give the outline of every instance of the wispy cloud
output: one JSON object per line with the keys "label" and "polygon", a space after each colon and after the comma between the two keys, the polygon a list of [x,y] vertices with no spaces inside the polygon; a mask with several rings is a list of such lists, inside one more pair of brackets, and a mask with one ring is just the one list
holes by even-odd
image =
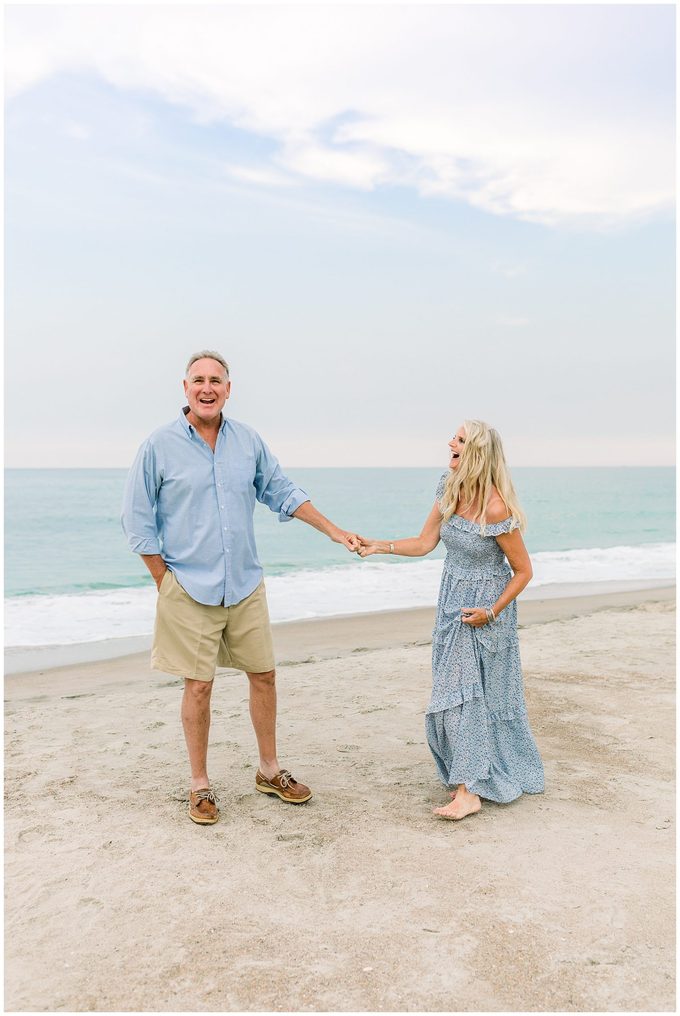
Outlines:
{"label": "wispy cloud", "polygon": [[246,183],[269,187],[288,187],[294,184],[295,180],[290,176],[265,166],[249,165],[243,165],[232,163],[224,164],[224,170],[227,176]]}
{"label": "wispy cloud", "polygon": [[372,154],[366,146],[337,147],[329,144],[323,144],[307,138],[301,141],[288,142],[278,160],[290,171],[304,177],[369,191],[382,182],[392,179],[389,162],[378,154]]}
{"label": "wispy cloud", "polygon": [[7,18],[6,66],[8,95],[15,95],[58,73],[94,73],[121,89],[147,91],[187,110],[198,123],[224,122],[275,143],[257,165],[233,165],[231,175],[268,187],[283,186],[298,178],[367,191],[385,185],[413,187],[420,194],[450,197],[491,213],[549,225],[614,225],[669,213],[674,201],[671,7],[581,6],[262,6],[258,5],[69,7],[10,7]]}

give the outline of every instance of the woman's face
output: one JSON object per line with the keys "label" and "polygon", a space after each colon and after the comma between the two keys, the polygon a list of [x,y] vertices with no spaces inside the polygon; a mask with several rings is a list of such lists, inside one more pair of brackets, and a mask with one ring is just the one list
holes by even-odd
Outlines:
{"label": "woman's face", "polygon": [[448,444],[451,454],[449,464],[449,468],[456,469],[460,462],[460,457],[465,443],[466,437],[464,428],[461,426],[455,435]]}

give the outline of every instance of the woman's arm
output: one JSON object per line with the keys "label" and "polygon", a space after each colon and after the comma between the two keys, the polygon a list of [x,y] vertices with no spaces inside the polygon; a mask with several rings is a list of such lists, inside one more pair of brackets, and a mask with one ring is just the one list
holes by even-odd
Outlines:
{"label": "woman's arm", "polygon": [[515,529],[510,533],[497,536],[496,541],[503,551],[513,572],[513,576],[493,606],[496,616],[523,591],[530,581],[533,575],[531,561],[519,529]]}
{"label": "woman's arm", "polygon": [[[513,574],[503,591],[492,607],[495,617],[517,597],[528,584],[533,575],[531,562],[519,529],[512,530],[512,532],[494,537],[503,551],[512,569]],[[461,619],[463,623],[471,624],[474,628],[489,623],[485,608],[466,608]]]}
{"label": "woman's arm", "polygon": [[432,551],[440,541],[440,530],[442,518],[439,502],[435,502],[419,536],[391,541],[383,541],[369,540],[359,536],[362,545],[358,550],[359,555],[364,558],[373,554],[394,554],[411,557],[424,556]]}

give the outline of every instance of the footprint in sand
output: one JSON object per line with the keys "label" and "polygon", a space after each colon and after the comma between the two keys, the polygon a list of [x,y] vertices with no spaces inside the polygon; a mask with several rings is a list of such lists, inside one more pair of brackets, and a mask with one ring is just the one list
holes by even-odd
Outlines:
{"label": "footprint in sand", "polygon": [[22,843],[31,843],[40,840],[44,840],[45,836],[45,831],[44,827],[33,827],[19,831],[17,836],[17,840]]}
{"label": "footprint in sand", "polygon": [[90,905],[95,907],[98,909],[104,909],[104,902],[96,898],[90,897],[84,897],[79,900],[80,905]]}

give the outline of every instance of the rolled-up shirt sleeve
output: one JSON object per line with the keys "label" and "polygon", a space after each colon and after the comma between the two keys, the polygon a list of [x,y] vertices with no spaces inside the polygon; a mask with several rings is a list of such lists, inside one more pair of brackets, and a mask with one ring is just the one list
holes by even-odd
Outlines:
{"label": "rolled-up shirt sleeve", "polygon": [[147,555],[161,554],[161,548],[158,533],[155,509],[159,483],[157,474],[155,450],[148,440],[139,450],[127,478],[124,495],[121,522],[130,550],[138,554]]}
{"label": "rolled-up shirt sleeve", "polygon": [[264,442],[260,438],[258,443],[255,485],[257,499],[268,506],[272,512],[279,513],[279,521],[284,522],[290,521],[294,513],[300,505],[310,500],[309,495],[302,489],[293,484],[283,473],[277,460],[272,454]]}

